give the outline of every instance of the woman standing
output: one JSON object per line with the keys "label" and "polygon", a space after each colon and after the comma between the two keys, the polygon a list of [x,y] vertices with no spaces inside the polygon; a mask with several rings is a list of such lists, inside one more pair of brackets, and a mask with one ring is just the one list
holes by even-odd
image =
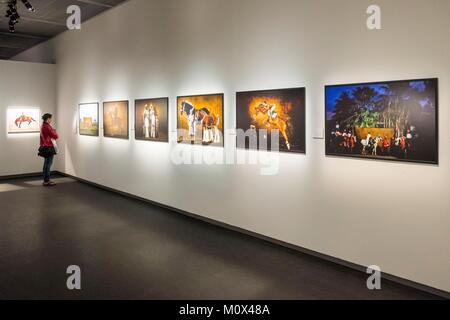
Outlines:
{"label": "woman standing", "polygon": [[59,138],[57,133],[55,129],[51,126],[52,118],[52,114],[46,114],[42,117],[43,123],[41,128],[40,141],[39,155],[44,158],[44,165],[43,169],[44,181],[43,185],[47,187],[56,185],[54,182],[50,181],[50,175],[51,167],[53,163],[54,155],[57,154],[54,141]]}

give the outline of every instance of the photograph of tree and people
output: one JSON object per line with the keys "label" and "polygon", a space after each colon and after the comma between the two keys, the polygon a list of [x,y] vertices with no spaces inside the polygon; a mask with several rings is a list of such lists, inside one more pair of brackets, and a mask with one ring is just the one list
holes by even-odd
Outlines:
{"label": "photograph of tree and people", "polygon": [[438,164],[437,141],[437,79],[426,79],[424,80],[417,80],[331,86],[326,87],[326,155],[349,156],[376,159],[407,161]]}

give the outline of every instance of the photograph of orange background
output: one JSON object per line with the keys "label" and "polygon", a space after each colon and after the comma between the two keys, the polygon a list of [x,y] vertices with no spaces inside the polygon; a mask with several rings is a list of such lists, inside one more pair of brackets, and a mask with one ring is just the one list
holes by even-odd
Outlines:
{"label": "photograph of orange background", "polygon": [[[246,131],[250,129],[254,129],[258,140],[258,149],[271,148],[271,134],[273,130],[277,130],[279,135],[279,151],[283,152],[298,153],[305,153],[306,138],[305,123],[305,88],[290,88],[286,89],[264,90],[259,91],[239,92],[236,95],[236,106],[237,128]],[[259,141],[259,130],[266,130],[267,134]],[[243,147],[251,149],[248,139]]]}
{"label": "photograph of orange background", "polygon": [[[224,94],[211,94],[209,95],[181,96],[177,98],[177,120],[178,138],[178,142],[183,143],[192,143],[191,138],[189,135],[189,124],[187,116],[185,112],[182,116],[181,111],[183,102],[188,102],[194,106],[196,110],[200,110],[204,108],[208,109],[211,115],[217,116],[219,120],[217,128],[221,133],[221,141],[220,143],[223,147],[224,143],[224,117],[223,113],[224,99]],[[194,143],[202,143],[201,135],[197,136]]]}
{"label": "photograph of orange background", "polygon": [[103,107],[104,136],[113,138],[128,139],[129,137],[128,106],[128,101],[117,101],[115,102],[104,102]]}

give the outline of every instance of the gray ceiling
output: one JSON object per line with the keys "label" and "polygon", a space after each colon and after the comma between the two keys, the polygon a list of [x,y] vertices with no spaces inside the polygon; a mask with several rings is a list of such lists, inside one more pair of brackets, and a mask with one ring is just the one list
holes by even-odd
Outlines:
{"label": "gray ceiling", "polygon": [[0,59],[9,59],[17,54],[51,38],[66,30],[66,20],[68,16],[66,12],[68,6],[75,4],[81,8],[82,22],[83,22],[127,0],[29,0],[36,10],[35,12],[28,12],[20,0],[18,2],[18,10],[21,17],[20,21],[16,26],[16,33],[9,33],[9,18],[5,17],[8,0],[0,0]]}

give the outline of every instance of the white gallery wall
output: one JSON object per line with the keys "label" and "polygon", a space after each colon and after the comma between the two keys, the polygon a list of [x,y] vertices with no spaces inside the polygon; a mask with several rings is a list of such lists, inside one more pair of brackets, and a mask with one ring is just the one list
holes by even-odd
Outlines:
{"label": "white gallery wall", "polygon": [[[49,112],[54,114],[56,111],[56,90],[55,73],[56,69],[55,65],[23,62],[6,61],[0,60],[0,162],[0,176],[6,176],[38,172],[42,170],[42,159],[37,156],[37,151],[39,147],[39,133],[13,134],[8,134],[7,121],[7,110],[11,107],[29,107],[41,109],[41,114]],[[35,120],[40,122],[40,118]]]}
{"label": "white gallery wall", "polygon": [[[131,0],[84,24],[81,31],[68,32],[52,40],[57,66],[57,112],[63,152],[59,157],[58,167],[62,171],[81,178],[325,254],[362,265],[378,265],[385,272],[450,292],[450,132],[448,123],[450,119],[450,42],[450,0]],[[333,84],[423,78],[439,77],[439,166],[326,157],[324,140],[313,138],[322,134],[324,127],[324,86]],[[220,153],[233,153],[235,148],[235,91],[241,91],[305,86],[307,95],[306,155],[280,154],[278,175],[261,176],[262,165],[174,165],[171,156],[176,146],[176,97],[182,94],[225,93],[225,149],[213,149]],[[77,136],[77,103],[130,99],[130,126],[134,127],[134,99],[170,96],[170,144],[135,141],[132,129],[130,141]],[[366,26],[366,8],[374,2],[382,7],[382,30],[369,31]],[[209,149],[204,147],[183,146],[184,151]]]}

